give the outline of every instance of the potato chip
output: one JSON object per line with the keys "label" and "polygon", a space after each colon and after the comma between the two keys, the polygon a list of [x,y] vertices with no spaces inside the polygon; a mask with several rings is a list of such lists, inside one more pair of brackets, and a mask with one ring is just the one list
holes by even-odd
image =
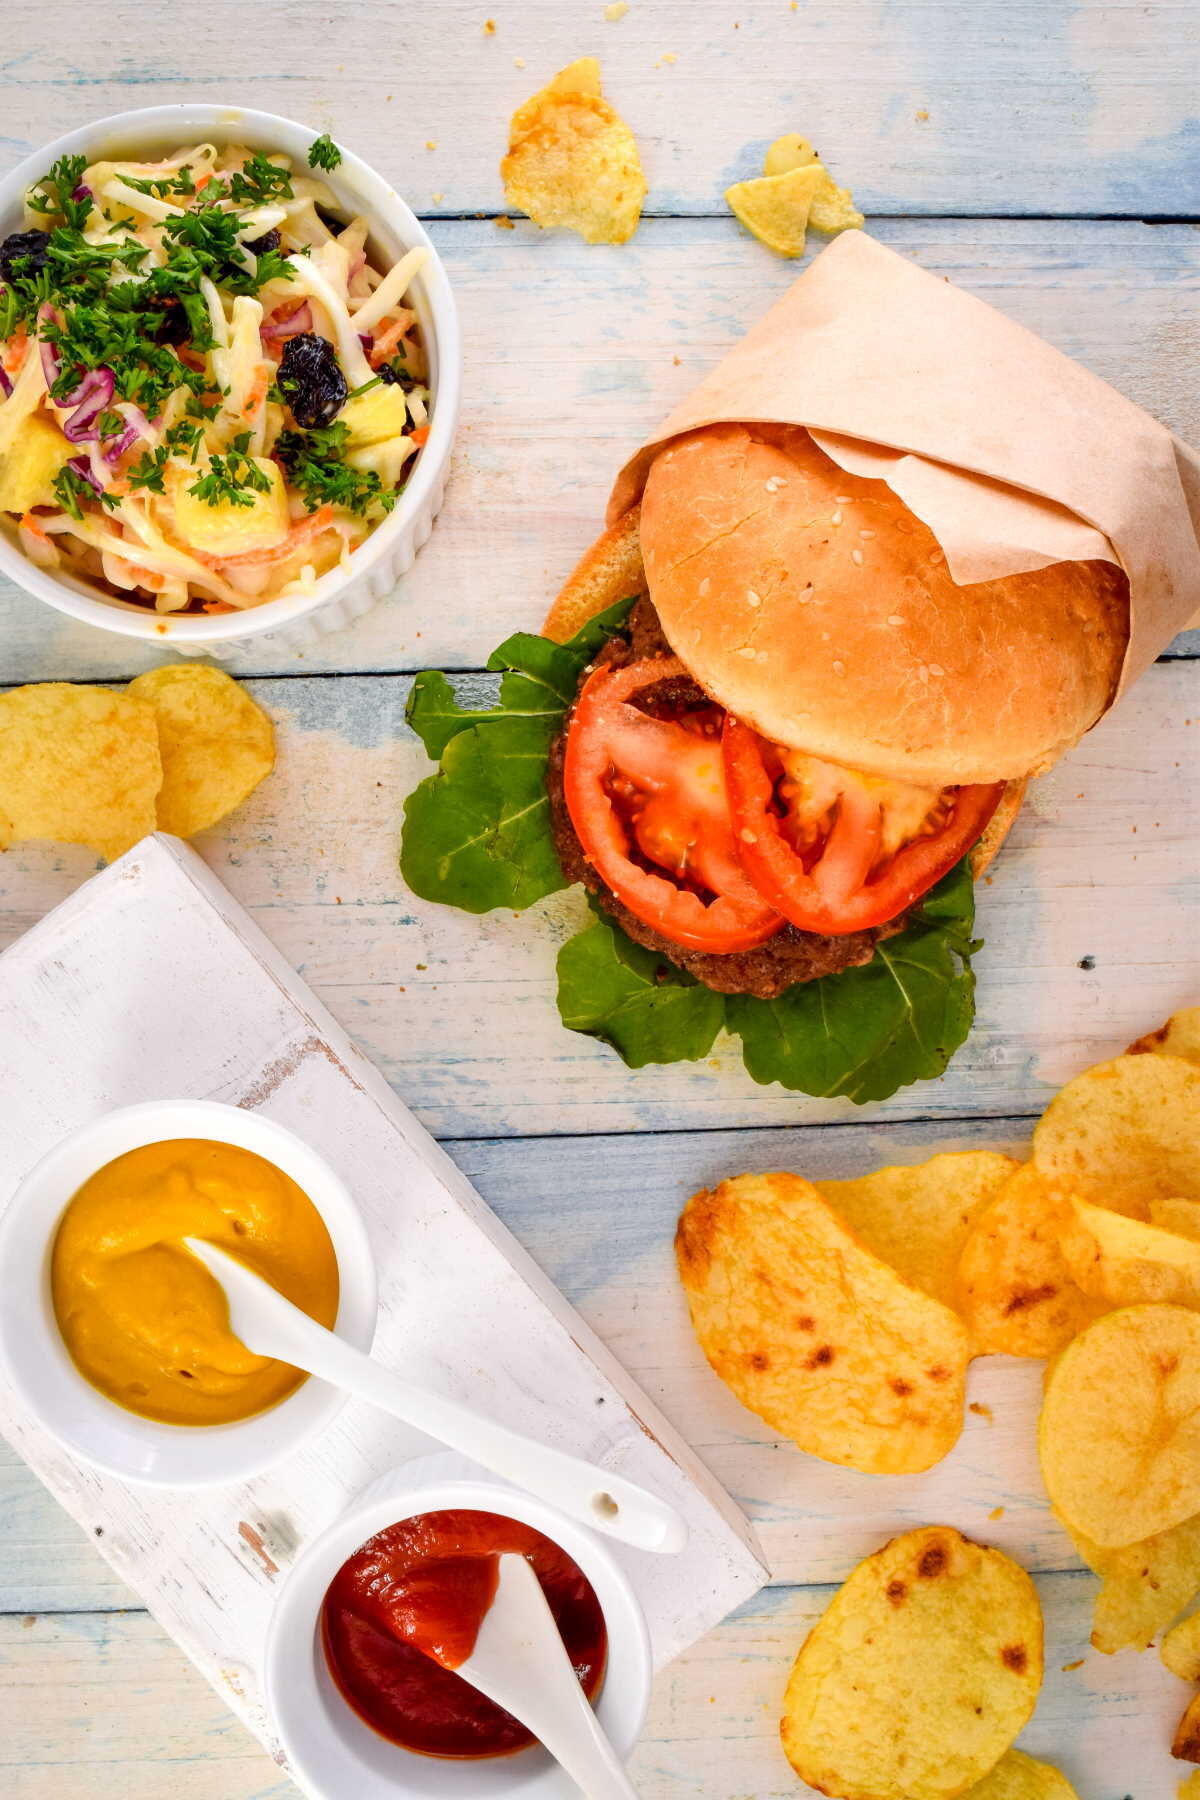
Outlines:
{"label": "potato chip", "polygon": [[1102,1585],[1094,1607],[1092,1645],[1102,1653],[1113,1654],[1127,1648],[1145,1651],[1200,1591],[1200,1518],[1192,1517],[1148,1539],[1120,1548],[1103,1548],[1081,1534],[1071,1533],[1083,1561],[1101,1578]]}
{"label": "potato chip", "polygon": [[1066,1085],[1049,1105],[1033,1134],[1033,1161],[1047,1176],[1083,1199],[1145,1220],[1152,1200],[1176,1197],[1200,1199],[1200,1069],[1180,1058],[1164,1055],[1123,1056],[1089,1069]]}
{"label": "potato chip", "polygon": [[964,1245],[959,1264],[959,1306],[977,1354],[1000,1353],[1025,1357],[1049,1357],[1063,1347],[1102,1309],[1074,1284],[1058,1241],[1068,1203],[1045,1180],[1033,1165],[1024,1165],[1014,1173],[991,1204],[976,1218]]}
{"label": "potato chip", "polygon": [[1036,1760],[1013,1748],[1006,1752],[990,1773],[964,1796],[962,1800],[1079,1800],[1076,1791],[1064,1774],[1053,1766]]}
{"label": "potato chip", "polygon": [[549,103],[565,96],[586,95],[598,98],[602,95],[601,69],[596,57],[582,57],[563,68],[541,89],[515,111],[510,122],[509,135],[509,149],[513,148],[522,137],[542,123],[542,113]]}
{"label": "potato chip", "polygon": [[1137,1040],[1129,1046],[1126,1054],[1132,1055],[1150,1053],[1176,1056],[1200,1065],[1200,1006],[1180,1010],[1170,1016],[1163,1026]]}
{"label": "potato chip", "polygon": [[101,688],[51,682],[18,688],[0,696],[0,849],[25,839],[83,844],[111,862],[156,828],[155,801],[163,776],[154,711],[138,698]]}
{"label": "potato chip", "polygon": [[1200,1512],[1200,1315],[1175,1305],[1136,1306],[1110,1313],[1089,1326],[1069,1345],[1048,1373],[1039,1429],[1039,1451],[1044,1481],[1053,1506],[1071,1530],[1106,1548],[1130,1545],[1167,1530]]}
{"label": "potato chip", "polygon": [[[1165,1666],[1179,1678],[1192,1683],[1200,1683],[1200,1611],[1181,1621],[1166,1632],[1160,1647],[1160,1655]],[[1200,1581],[1196,1589],[1200,1592]]]}
{"label": "potato chip", "polygon": [[1187,1776],[1178,1784],[1177,1795],[1177,1800],[1200,1800],[1200,1770],[1196,1770]]}
{"label": "potato chip", "polygon": [[189,663],[155,668],[131,681],[127,694],[152,706],[157,723],[162,762],[162,785],[157,802],[157,828],[187,838],[213,825],[241,804],[275,765],[273,723],[238,683],[223,671],[208,665]]}
{"label": "potato chip", "polygon": [[861,1178],[814,1182],[819,1192],[872,1251],[910,1283],[955,1309],[958,1301],[958,1263],[973,1222],[1020,1165],[1012,1158],[988,1150],[937,1154],[916,1167],[884,1167]]}
{"label": "potato chip", "polygon": [[1151,1201],[1149,1206],[1150,1222],[1163,1230],[1200,1243],[1200,1201],[1171,1198]]}
{"label": "potato chip", "polygon": [[1165,1302],[1200,1308],[1200,1245],[1162,1228],[1074,1199],[1068,1205],[1060,1242],[1071,1277],[1084,1293],[1116,1307]]}
{"label": "potato chip", "polygon": [[1040,1605],[1030,1576],[1001,1552],[972,1543],[951,1528],[938,1526],[906,1533],[857,1566],[803,1644],[787,1685],[781,1729],[784,1750],[797,1774],[818,1791],[850,1800],[945,1800],[962,1795],[994,1768],[1033,1712],[1042,1678],[1043,1635]]}
{"label": "potato chip", "polygon": [[793,169],[784,174],[759,177],[734,184],[725,191],[726,201],[740,222],[766,246],[781,256],[795,258],[803,254],[810,206],[821,180],[822,172],[817,164]]}
{"label": "potato chip", "polygon": [[1172,1755],[1177,1759],[1200,1764],[1200,1693],[1190,1702],[1181,1719],[1172,1742]]}
{"label": "potato chip", "polygon": [[808,218],[808,226],[827,235],[864,225],[864,215],[855,207],[850,190],[837,185],[823,164],[811,143],[796,132],[779,137],[768,149],[764,162],[764,174],[769,177],[786,173],[798,167],[816,166],[820,171],[820,180],[813,193]]}
{"label": "potato chip", "polygon": [[646,187],[636,142],[629,128],[600,93],[599,67],[594,58],[584,58],[562,70],[548,85],[516,111],[511,122],[509,151],[500,164],[507,203],[544,227],[562,227],[575,230],[589,243],[623,243],[637,230]]}
{"label": "potato chip", "polygon": [[825,1460],[874,1473],[914,1472],[928,1468],[948,1452],[961,1432],[968,1347],[964,1325],[948,1308],[908,1284],[862,1245],[811,1184],[792,1174],[745,1175],[693,1196],[682,1213],[676,1238],[679,1269],[699,1343],[714,1370],[744,1405],[804,1450]]}

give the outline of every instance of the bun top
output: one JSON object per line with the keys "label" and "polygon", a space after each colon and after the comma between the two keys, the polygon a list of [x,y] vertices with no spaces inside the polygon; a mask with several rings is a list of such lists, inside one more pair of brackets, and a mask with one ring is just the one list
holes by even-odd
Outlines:
{"label": "bun top", "polygon": [[966,587],[954,584],[934,535],[883,482],[847,475],[800,428],[737,424],[706,427],[668,445],[650,467],[641,508],[640,538],[649,591],[670,644],[713,698],[775,742],[865,770],[930,786],[1013,779],[1046,768],[1097,720],[1114,692],[1128,636],[1128,586],[1123,572],[1107,562],[1070,562]]}

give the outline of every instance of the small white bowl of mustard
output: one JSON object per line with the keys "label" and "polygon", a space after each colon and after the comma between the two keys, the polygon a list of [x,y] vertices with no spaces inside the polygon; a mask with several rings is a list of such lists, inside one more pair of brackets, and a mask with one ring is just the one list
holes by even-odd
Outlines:
{"label": "small white bowl of mustard", "polygon": [[329,1425],[345,1401],[339,1389],[248,1352],[230,1333],[224,1293],[181,1242],[186,1235],[205,1237],[243,1259],[293,1301],[356,1348],[369,1351],[378,1314],[375,1269],[366,1230],[351,1194],[326,1162],[288,1129],[261,1115],[208,1100],[153,1101],[111,1113],[73,1132],[26,1175],[0,1221],[0,1274],[6,1303],[0,1311],[0,1361],[21,1399],[55,1438],[78,1458],[126,1480],[167,1487],[209,1485],[249,1478],[282,1459]]}

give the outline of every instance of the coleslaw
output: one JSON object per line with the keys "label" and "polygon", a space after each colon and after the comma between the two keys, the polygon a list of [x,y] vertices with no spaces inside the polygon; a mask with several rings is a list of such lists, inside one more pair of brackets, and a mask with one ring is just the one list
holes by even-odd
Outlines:
{"label": "coleslaw", "polygon": [[284,156],[201,142],[156,162],[61,159],[26,195],[24,228],[0,242],[0,519],[28,558],[158,612],[228,613],[312,588],[319,576],[345,561],[395,505],[430,429],[429,366],[408,290],[429,252],[416,246],[387,267],[374,260],[365,217],[344,218],[320,171],[336,167],[341,154],[327,136],[310,146],[306,170]]}

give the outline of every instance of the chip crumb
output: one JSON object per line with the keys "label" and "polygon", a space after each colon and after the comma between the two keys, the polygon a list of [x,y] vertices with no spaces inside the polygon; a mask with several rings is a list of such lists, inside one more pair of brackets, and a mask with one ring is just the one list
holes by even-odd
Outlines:
{"label": "chip crumb", "polygon": [[425,140],[425,149],[428,151],[436,150],[437,146],[436,140]]}
{"label": "chip crumb", "polygon": [[993,1417],[993,1409],[985,1403],[975,1401],[968,1404],[968,1410],[972,1413],[991,1421]]}
{"label": "chip crumb", "polygon": [[489,18],[484,21],[483,32],[486,35],[495,35],[497,27],[494,20]]}
{"label": "chip crumb", "polygon": [[663,54],[655,66],[671,65],[677,62],[677,54],[668,52]]}
{"label": "chip crumb", "polygon": [[514,67],[520,70],[526,68],[526,59],[519,56],[514,56],[513,61]]}
{"label": "chip crumb", "polygon": [[919,109],[915,114],[916,121],[921,122],[925,122],[929,120],[930,116],[928,109]]}
{"label": "chip crumb", "polygon": [[1084,1666],[1085,1659],[1081,1658],[1070,1662],[1062,1666],[1062,1672],[1066,1673],[1073,1672]]}
{"label": "chip crumb", "polygon": [[681,366],[681,359],[678,355],[674,355],[672,359],[674,366]]}
{"label": "chip crumb", "polygon": [[989,1521],[996,1521],[1004,1516],[1005,1510],[1004,1506],[996,1506],[988,1515]]}
{"label": "chip crumb", "polygon": [[439,191],[432,194],[431,199],[432,203],[439,204],[443,202],[445,198],[444,193]]}
{"label": "chip crumb", "polygon": [[604,7],[604,18],[610,22],[616,22],[623,18],[630,10],[628,0],[611,0],[611,3]]}
{"label": "chip crumb", "polygon": [[498,228],[512,231],[516,228],[513,220],[506,215],[500,215],[493,219],[494,225]]}

